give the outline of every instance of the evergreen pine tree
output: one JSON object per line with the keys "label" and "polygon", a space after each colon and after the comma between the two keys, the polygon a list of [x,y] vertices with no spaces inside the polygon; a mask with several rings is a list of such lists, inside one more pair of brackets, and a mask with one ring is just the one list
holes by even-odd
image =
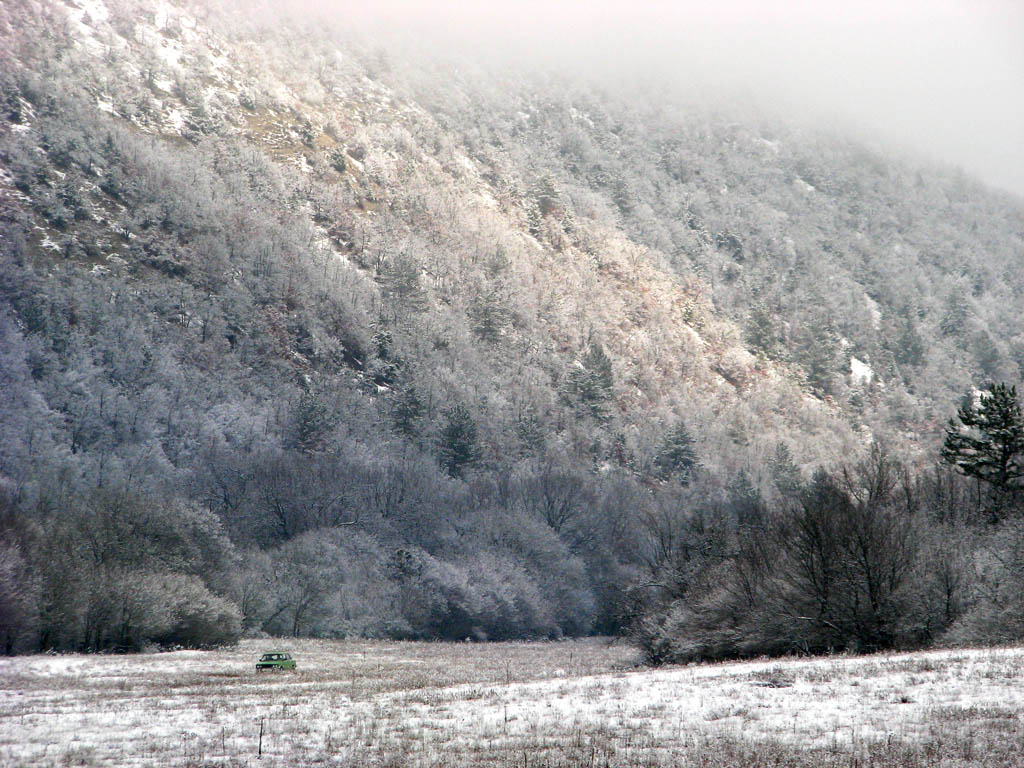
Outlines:
{"label": "evergreen pine tree", "polygon": [[780,359],[782,356],[781,337],[779,325],[772,310],[763,302],[758,301],[751,309],[744,331],[744,336],[746,341],[754,351],[763,353],[767,357],[771,359]]}
{"label": "evergreen pine tree", "polygon": [[772,478],[781,495],[787,498],[796,498],[803,486],[800,469],[794,461],[790,450],[787,444],[779,442],[769,463]]}
{"label": "evergreen pine tree", "polygon": [[538,452],[543,448],[545,441],[545,435],[542,422],[535,410],[530,408],[518,416],[514,428],[516,435],[522,444],[524,453],[533,454]]}
{"label": "evergreen pine tree", "polygon": [[468,310],[468,314],[472,323],[472,328],[478,337],[489,343],[495,343],[499,341],[509,320],[510,314],[508,307],[500,287],[494,286],[485,291],[480,292],[474,299]]}
{"label": "evergreen pine tree", "polygon": [[571,395],[597,419],[607,419],[607,403],[612,399],[614,380],[611,361],[601,344],[595,341],[591,341],[584,356],[574,364],[568,375],[567,386],[567,394]]}
{"label": "evergreen pine tree", "polygon": [[939,327],[943,335],[957,335],[964,331],[971,314],[970,303],[965,289],[961,285],[957,284],[947,297],[943,316],[940,321]]}
{"label": "evergreen pine tree", "polygon": [[384,295],[396,308],[400,307],[413,312],[423,311],[427,305],[427,297],[420,280],[422,268],[416,259],[408,254],[402,253],[389,260],[383,265],[378,278]]}
{"label": "evergreen pine tree", "polygon": [[994,377],[997,372],[1001,358],[999,350],[988,331],[980,330],[972,336],[970,346],[982,374],[986,377]]}
{"label": "evergreen pine tree", "polygon": [[539,210],[541,216],[546,216],[555,212],[561,205],[560,196],[553,179],[550,175],[545,175],[536,182],[531,191],[531,195]]}
{"label": "evergreen pine tree", "polygon": [[988,392],[982,393],[977,403],[969,402],[959,408],[957,418],[950,420],[941,452],[941,457],[963,475],[976,478],[986,483],[990,491],[989,513],[993,520],[998,520],[1024,488],[1024,418],[1015,387],[1003,383],[993,385]]}
{"label": "evergreen pine tree", "polygon": [[924,342],[919,334],[911,317],[907,316],[901,318],[894,354],[895,360],[901,365],[919,366],[924,362],[925,350]]}
{"label": "evergreen pine tree", "polygon": [[795,351],[796,360],[802,367],[806,375],[808,384],[815,393],[826,396],[831,391],[833,377],[838,367],[837,362],[840,350],[838,337],[831,323],[827,321],[812,323],[805,327],[798,340]]}
{"label": "evergreen pine tree", "polygon": [[527,201],[526,205],[527,215],[527,223],[529,234],[539,238],[542,233],[542,223],[544,217],[537,202],[531,199]]}
{"label": "evergreen pine tree", "polygon": [[741,526],[756,526],[762,522],[764,515],[764,503],[760,493],[754,486],[749,475],[746,470],[741,469],[734,477],[728,488],[728,504],[737,524]]}
{"label": "evergreen pine tree", "polygon": [[401,391],[395,404],[392,416],[394,427],[399,433],[411,438],[418,436],[420,429],[420,422],[426,410],[425,406],[415,386],[408,386]]}
{"label": "evergreen pine tree", "polygon": [[668,431],[654,461],[655,468],[658,476],[665,480],[676,478],[683,485],[687,485],[691,481],[693,473],[698,466],[697,456],[694,446],[694,440],[684,423],[680,421]]}
{"label": "evergreen pine tree", "polygon": [[295,444],[302,451],[307,453],[315,451],[322,447],[327,434],[333,426],[333,422],[330,412],[317,394],[310,392],[304,392],[297,403],[294,414]]}
{"label": "evergreen pine tree", "polygon": [[439,444],[440,464],[453,477],[461,477],[463,470],[478,459],[477,428],[468,409],[461,403],[448,410],[446,423],[440,434]]}

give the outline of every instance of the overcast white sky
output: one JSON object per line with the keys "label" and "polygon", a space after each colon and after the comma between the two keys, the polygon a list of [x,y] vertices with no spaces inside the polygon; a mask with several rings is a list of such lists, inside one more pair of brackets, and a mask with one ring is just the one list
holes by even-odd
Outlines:
{"label": "overcast white sky", "polygon": [[595,69],[610,68],[656,78],[662,76],[729,94],[737,93],[798,114],[849,123],[868,137],[916,150],[944,163],[959,165],[988,182],[1024,195],[1024,0],[686,0],[523,0],[516,2],[449,0],[369,0],[359,5],[345,1],[341,12],[452,41],[484,40],[486,45],[535,57],[539,51]]}

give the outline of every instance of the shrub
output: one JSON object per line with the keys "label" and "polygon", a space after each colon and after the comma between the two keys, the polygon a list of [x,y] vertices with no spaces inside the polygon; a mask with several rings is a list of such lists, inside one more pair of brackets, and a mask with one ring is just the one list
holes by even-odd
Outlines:
{"label": "shrub", "polygon": [[973,562],[974,582],[968,596],[969,605],[965,612],[943,637],[944,643],[960,645],[1017,643],[1024,639],[1024,521],[1014,519],[1003,524],[986,536],[974,553]]}
{"label": "shrub", "polygon": [[159,600],[165,607],[169,627],[163,634],[155,634],[152,639],[164,645],[181,645],[193,648],[210,647],[235,643],[241,634],[242,618],[239,608],[227,599],[213,594],[197,577],[180,574],[151,575],[151,599]]}

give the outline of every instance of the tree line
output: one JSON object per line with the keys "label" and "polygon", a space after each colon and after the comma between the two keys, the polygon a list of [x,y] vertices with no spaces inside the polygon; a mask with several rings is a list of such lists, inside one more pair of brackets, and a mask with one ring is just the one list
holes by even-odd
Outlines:
{"label": "tree line", "polygon": [[[503,639],[614,632],[632,635],[651,663],[764,655],[919,648],[939,643],[987,643],[1019,640],[1024,621],[1020,587],[1024,580],[1024,421],[1014,388],[996,384],[962,407],[949,425],[942,454],[948,466],[917,474],[876,444],[861,461],[802,479],[783,449],[772,460],[779,498],[769,503],[741,476],[723,501],[708,505],[686,479],[643,490],[625,477],[600,486],[587,476],[538,464],[531,473],[489,479],[478,475],[454,492],[427,486],[424,465],[394,465],[381,475],[347,480],[349,491],[367,494],[347,508],[366,510],[349,520],[326,518],[344,487],[327,481],[339,464],[323,465],[303,490],[288,485],[277,503],[308,505],[294,518],[272,518],[269,546],[251,549],[227,536],[245,526],[194,504],[168,503],[143,493],[106,489],[46,499],[47,508],[25,515],[11,482],[0,488],[2,646],[7,653],[35,649],[130,650],[163,645],[209,646],[233,641],[246,631],[290,635]],[[255,467],[251,480],[281,472],[277,482],[295,481],[287,467]],[[212,478],[206,492],[228,499],[242,490]]]}
{"label": "tree line", "polygon": [[820,468],[809,482],[793,488],[782,504],[772,507],[755,500],[737,517],[715,510],[692,516],[661,550],[646,587],[655,593],[632,629],[648,660],[654,663],[762,655],[921,648],[937,643],[991,643],[1019,641],[1024,624],[1020,588],[1024,581],[1024,517],[1024,419],[1014,386],[996,384],[972,398],[949,423],[940,456],[949,468],[918,475],[875,443],[864,460],[829,471]]}

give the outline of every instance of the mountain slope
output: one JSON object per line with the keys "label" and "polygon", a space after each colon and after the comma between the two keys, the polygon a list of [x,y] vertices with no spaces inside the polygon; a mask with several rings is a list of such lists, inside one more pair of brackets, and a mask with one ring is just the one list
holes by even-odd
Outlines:
{"label": "mountain slope", "polygon": [[[5,392],[1,470],[19,520],[13,558],[60,563],[77,581],[40,567],[25,601],[50,606],[24,630],[68,646],[130,645],[160,634],[160,610],[139,625],[90,635],[88,616],[116,592],[131,595],[125,574],[185,574],[240,611],[236,621],[272,632],[494,637],[618,630],[641,599],[630,587],[659,555],[658,520],[708,506],[728,520],[750,495],[776,499],[786,478],[854,456],[875,437],[924,459],[951,404],[981,374],[1016,380],[1021,331],[1002,312],[1020,302],[1018,260],[1024,219],[1020,205],[955,178],[922,174],[913,197],[907,194],[909,170],[840,142],[821,140],[833,157],[783,127],[772,132],[667,110],[644,111],[616,96],[603,101],[556,81],[540,96],[528,75],[499,91],[485,72],[438,71],[292,19],[274,25],[208,5],[44,1],[2,7],[4,121],[1,126]],[[73,543],[166,524],[171,546],[85,549]],[[913,253],[897,267],[890,254]],[[945,249],[924,254],[940,236]]]}

